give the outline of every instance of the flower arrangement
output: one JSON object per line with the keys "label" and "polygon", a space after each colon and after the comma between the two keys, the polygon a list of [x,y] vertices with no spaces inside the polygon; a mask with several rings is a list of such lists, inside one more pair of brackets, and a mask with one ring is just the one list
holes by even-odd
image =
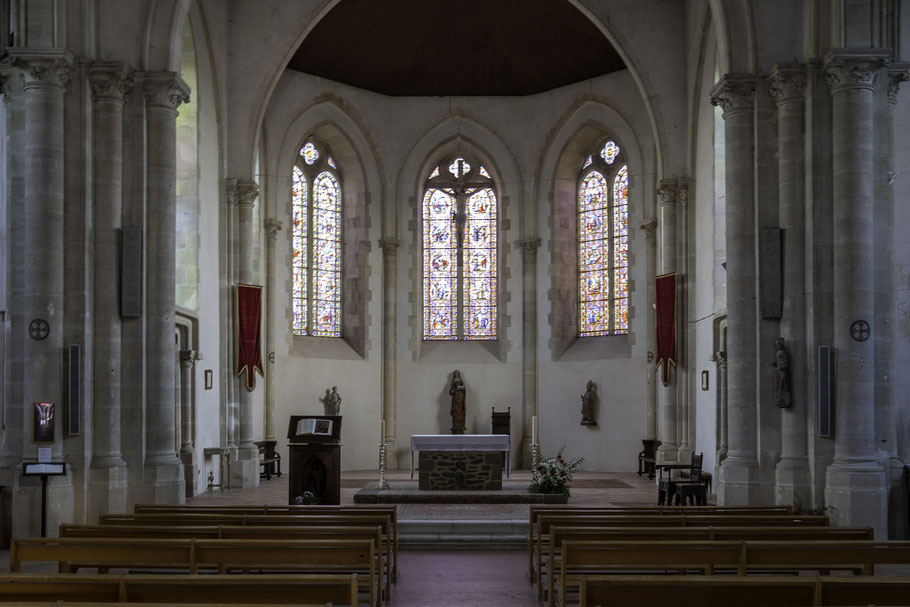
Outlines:
{"label": "flower arrangement", "polygon": [[580,468],[583,458],[579,458],[569,461],[563,458],[564,445],[555,457],[539,460],[531,467],[532,482],[528,490],[533,493],[564,494],[569,495],[569,485],[572,479],[573,472]]}
{"label": "flower arrangement", "polygon": [[304,491],[302,495],[296,496],[295,501],[295,505],[314,505],[319,503],[319,497],[314,493],[310,491]]}

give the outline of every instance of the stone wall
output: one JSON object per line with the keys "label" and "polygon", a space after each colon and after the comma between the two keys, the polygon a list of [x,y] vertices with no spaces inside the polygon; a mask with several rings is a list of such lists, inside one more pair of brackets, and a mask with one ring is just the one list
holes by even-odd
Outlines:
{"label": "stone wall", "polygon": [[463,452],[441,451],[420,451],[419,456],[419,490],[502,490],[502,461],[500,452]]}

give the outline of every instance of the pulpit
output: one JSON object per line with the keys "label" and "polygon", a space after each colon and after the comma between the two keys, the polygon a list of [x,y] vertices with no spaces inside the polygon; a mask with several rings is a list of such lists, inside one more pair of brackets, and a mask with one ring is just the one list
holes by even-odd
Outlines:
{"label": "pulpit", "polygon": [[289,504],[294,504],[297,496],[301,496],[306,490],[316,495],[320,504],[331,505],[339,505],[341,500],[341,478],[340,437],[342,416],[319,416],[295,415],[290,418],[287,437],[289,442]]}

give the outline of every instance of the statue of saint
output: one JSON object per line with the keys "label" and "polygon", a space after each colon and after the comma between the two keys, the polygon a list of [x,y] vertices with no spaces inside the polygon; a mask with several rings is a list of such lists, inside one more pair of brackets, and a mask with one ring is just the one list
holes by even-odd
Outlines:
{"label": "statue of saint", "polygon": [[342,399],[337,392],[337,387],[333,386],[330,393],[325,397],[324,402],[326,410],[326,415],[336,416],[340,415],[340,406]]}
{"label": "statue of saint", "polygon": [[790,360],[790,356],[785,347],[785,343],[783,338],[779,337],[774,342],[776,348],[774,365],[777,369],[776,374],[775,406],[779,408],[787,408],[791,406]]}
{"label": "statue of saint", "polygon": [[451,406],[450,413],[452,417],[452,421],[451,434],[464,434],[466,430],[465,425],[466,410],[465,397],[465,384],[461,376],[461,372],[455,369],[449,391],[451,398]]}
{"label": "statue of saint", "polygon": [[588,380],[586,387],[586,392],[581,395],[582,407],[581,412],[582,416],[581,425],[597,425],[595,418],[594,408],[595,406],[594,385],[593,380]]}

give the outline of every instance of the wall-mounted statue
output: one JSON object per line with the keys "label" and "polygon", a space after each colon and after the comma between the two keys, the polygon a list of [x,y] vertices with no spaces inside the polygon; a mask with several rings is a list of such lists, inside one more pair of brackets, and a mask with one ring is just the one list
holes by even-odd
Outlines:
{"label": "wall-mounted statue", "polygon": [[791,406],[790,358],[790,356],[786,349],[783,337],[777,337],[774,343],[776,348],[774,365],[776,370],[775,406],[779,408],[787,408]]}
{"label": "wall-mounted statue", "polygon": [[452,417],[452,421],[451,434],[464,434],[466,430],[465,426],[466,410],[465,394],[466,390],[465,384],[461,376],[460,371],[456,370],[453,373],[453,378],[450,385],[449,393],[451,396],[451,406],[450,413]]}
{"label": "wall-mounted statue", "polygon": [[582,416],[581,425],[590,426],[597,425],[595,417],[595,399],[594,388],[595,388],[593,380],[588,380],[586,387],[586,392],[581,395],[582,406],[581,411]]}
{"label": "wall-mounted statue", "polygon": [[330,394],[327,389],[327,396],[324,399],[325,415],[336,416],[340,415],[340,406],[342,399],[337,391],[337,387],[332,386]]}

